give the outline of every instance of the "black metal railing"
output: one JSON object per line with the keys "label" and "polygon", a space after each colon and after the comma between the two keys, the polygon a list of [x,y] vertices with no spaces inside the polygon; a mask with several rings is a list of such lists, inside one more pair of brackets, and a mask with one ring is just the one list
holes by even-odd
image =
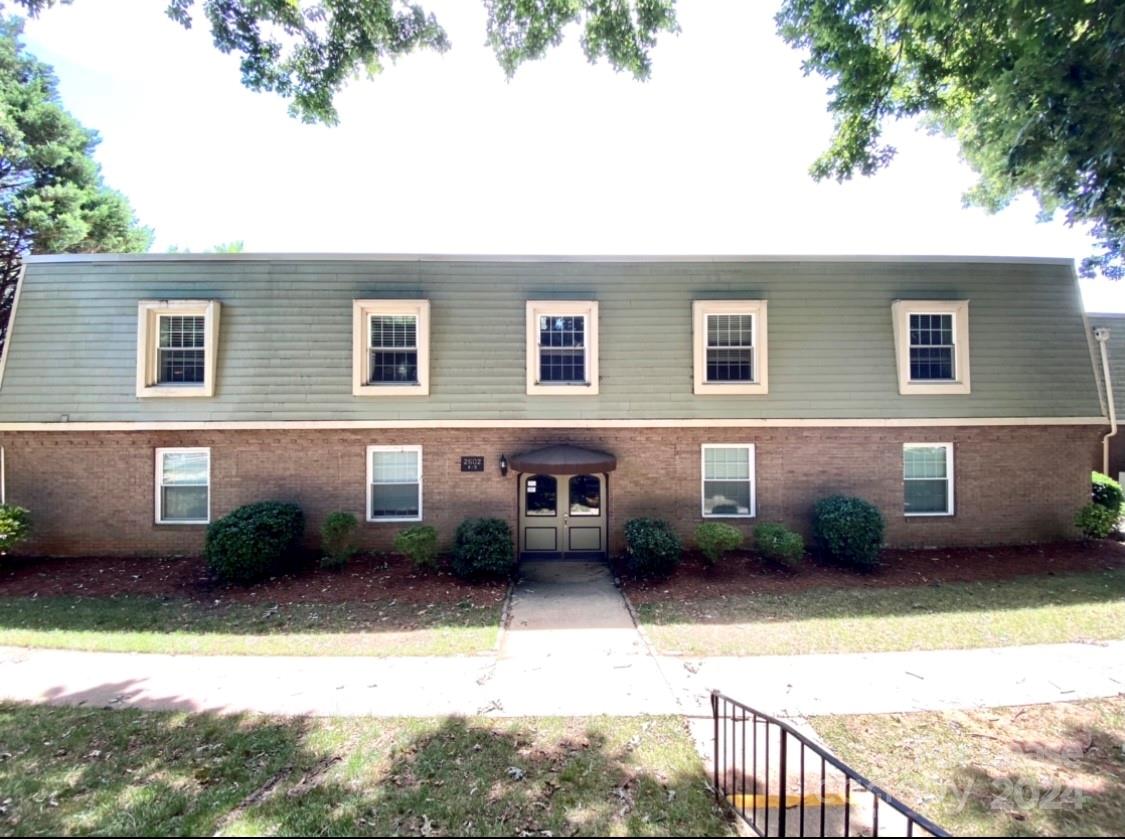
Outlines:
{"label": "black metal railing", "polygon": [[716,797],[727,802],[758,836],[906,836],[946,837],[951,835],[877,786],[790,725],[713,690],[711,697],[714,731],[713,781]]}

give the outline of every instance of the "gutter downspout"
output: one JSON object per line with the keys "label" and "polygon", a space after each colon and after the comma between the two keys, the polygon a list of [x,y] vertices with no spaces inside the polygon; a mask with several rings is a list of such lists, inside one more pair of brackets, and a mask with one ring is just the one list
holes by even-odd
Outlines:
{"label": "gutter downspout", "polygon": [[1110,440],[1118,433],[1118,428],[1108,356],[1107,344],[1110,336],[1110,329],[1103,327],[1093,329],[1094,336],[1099,345],[1102,364],[1103,378],[1107,399],[1108,416],[1110,423],[1110,430],[1103,438],[1103,474],[1108,474],[1109,466],[1109,454]]}

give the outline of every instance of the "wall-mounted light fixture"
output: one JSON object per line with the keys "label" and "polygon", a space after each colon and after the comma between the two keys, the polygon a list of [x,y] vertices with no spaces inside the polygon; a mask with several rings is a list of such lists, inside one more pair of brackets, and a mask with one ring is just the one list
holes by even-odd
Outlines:
{"label": "wall-mounted light fixture", "polygon": [[506,477],[508,472],[509,466],[507,458],[505,454],[501,454],[499,463],[501,475]]}

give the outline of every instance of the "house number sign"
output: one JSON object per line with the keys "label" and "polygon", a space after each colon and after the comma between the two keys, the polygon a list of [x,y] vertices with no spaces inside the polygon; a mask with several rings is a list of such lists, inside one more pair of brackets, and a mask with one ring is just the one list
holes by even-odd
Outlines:
{"label": "house number sign", "polygon": [[461,472],[483,472],[484,468],[484,456],[461,456]]}

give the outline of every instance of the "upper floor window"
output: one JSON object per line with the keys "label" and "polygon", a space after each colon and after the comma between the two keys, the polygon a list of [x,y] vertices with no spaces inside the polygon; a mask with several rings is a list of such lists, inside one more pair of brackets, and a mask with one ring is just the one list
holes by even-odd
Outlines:
{"label": "upper floor window", "polygon": [[728,301],[708,300],[693,302],[694,365],[694,393],[699,394],[764,394],[768,391],[766,340],[767,302],[763,300]]}
{"label": "upper floor window", "polygon": [[970,393],[968,335],[968,301],[900,301],[895,302],[892,307],[900,394],[963,394]]}
{"label": "upper floor window", "polygon": [[212,396],[214,392],[220,304],[216,301],[141,301],[138,305],[137,397],[164,396]]}
{"label": "upper floor window", "polygon": [[527,392],[531,394],[554,395],[593,395],[598,393],[598,305],[596,301],[529,301],[527,305]]}
{"label": "upper floor window", "polygon": [[358,395],[427,395],[429,391],[429,300],[355,300],[353,304],[353,394]]}

